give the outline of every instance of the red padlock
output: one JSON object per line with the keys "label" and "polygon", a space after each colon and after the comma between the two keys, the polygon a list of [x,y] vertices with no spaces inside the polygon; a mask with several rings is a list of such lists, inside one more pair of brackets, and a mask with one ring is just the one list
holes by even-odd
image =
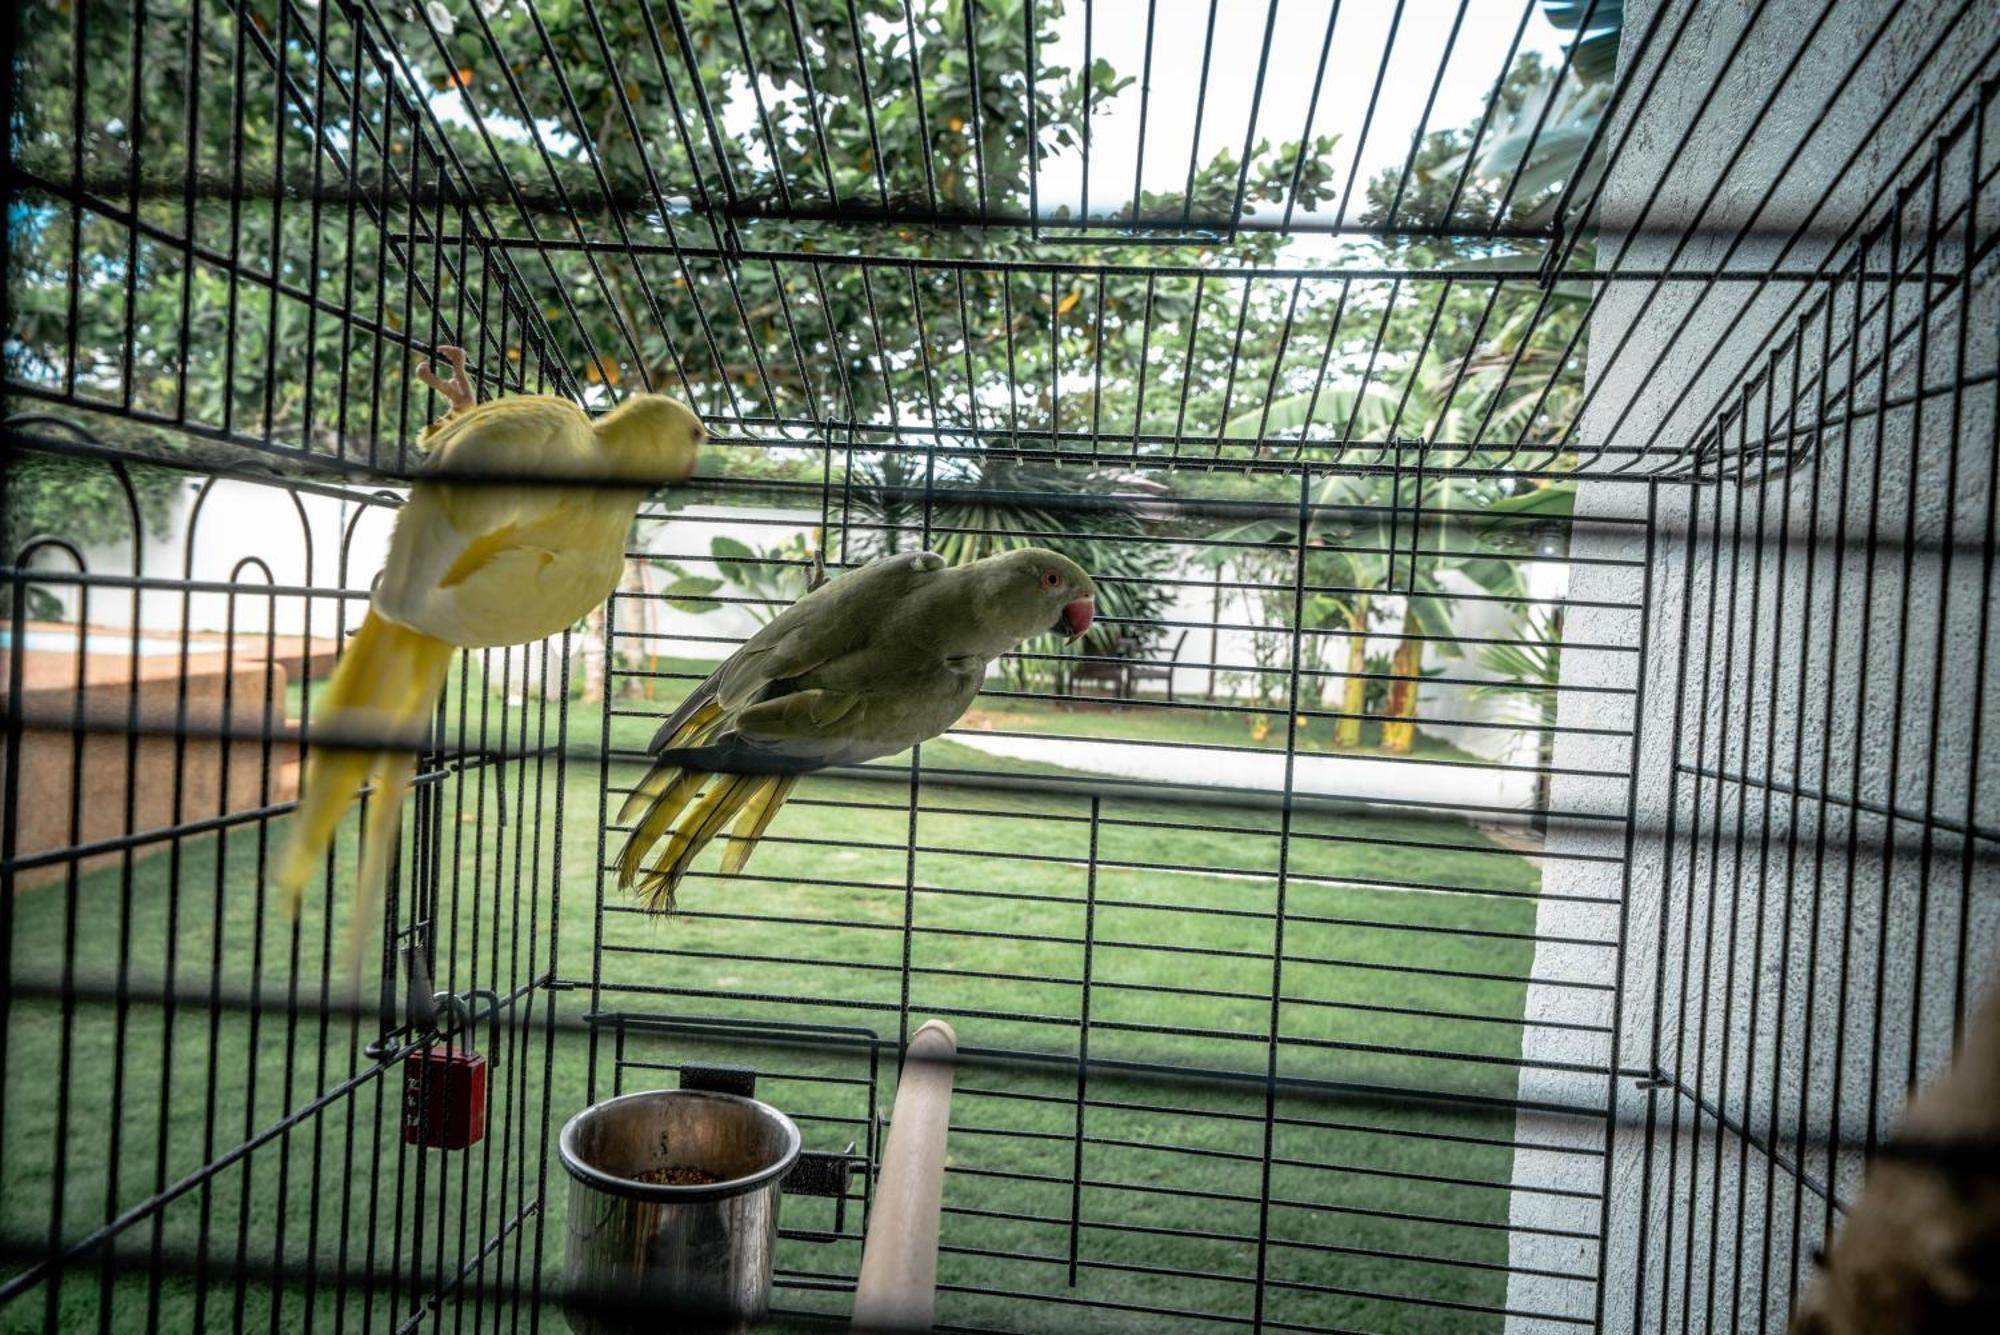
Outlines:
{"label": "red padlock", "polygon": [[468,1051],[433,1048],[412,1054],[406,1061],[403,1109],[404,1143],[440,1149],[463,1149],[483,1139],[486,1116],[487,1064],[484,1056]]}

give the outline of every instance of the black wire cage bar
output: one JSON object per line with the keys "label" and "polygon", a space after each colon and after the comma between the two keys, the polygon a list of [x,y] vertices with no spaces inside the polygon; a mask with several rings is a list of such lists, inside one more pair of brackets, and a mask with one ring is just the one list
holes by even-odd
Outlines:
{"label": "black wire cage bar", "polygon": [[[1011,25],[977,4],[927,11],[925,32],[841,5],[716,14],[699,31],[671,4],[627,34],[591,4],[566,23],[357,8],[240,10],[156,10],[137,23],[75,15],[49,41],[165,73],[208,50],[233,90],[226,99],[122,97],[108,130],[55,120],[15,155],[33,261],[75,274],[25,306],[16,392],[103,403],[132,418],[395,476],[408,470],[409,364],[439,340],[469,344],[476,376],[492,389],[545,385],[606,402],[639,385],[677,392],[744,446],[825,445],[877,429],[920,449],[945,441],[1223,466],[1370,441],[1386,455],[1476,453],[1475,467],[1643,474],[1684,466],[1755,343],[1829,285],[1893,174],[1864,118],[1832,115],[1876,79],[1896,81],[1884,112],[1948,101],[1947,60],[1896,62],[1905,44],[1976,45],[1967,5],[1931,26],[1902,11],[1852,16],[1874,38],[1825,71],[1831,95],[1769,165],[1779,187],[1741,201],[1724,195],[1751,145],[1809,91],[1798,62],[1724,121],[1714,100],[1661,114],[1695,11],[1662,6],[1626,29],[1620,6],[1554,7],[1587,37],[1564,45],[1544,98],[1502,84],[1470,130],[1404,125],[1411,151],[1384,158],[1372,118],[1350,126],[1329,106],[1324,127],[1374,175],[1322,187],[1358,239],[1335,250],[1291,243],[1325,208],[1295,209],[1313,134],[1279,142],[1281,222],[1246,238],[1231,227],[1163,250],[1148,224],[1125,229],[1078,151],[1037,137],[1038,107],[1069,136],[1102,110],[1139,166],[1191,153],[1222,199],[1201,213],[1183,190],[1178,211],[1218,225],[1277,207],[1251,192],[1260,134],[1255,109],[1195,103],[1194,125],[1128,120],[1133,89],[1093,90],[1036,54],[1097,13],[1023,4]],[[886,200],[913,199],[916,165],[948,153],[953,178],[993,181],[988,207],[1031,187],[1043,164],[1083,170],[1068,221],[1031,212],[1029,234],[915,205],[906,227],[867,217],[861,242],[841,231],[840,174],[825,171],[824,88],[839,72],[841,111]],[[1614,376],[1644,350],[1596,347],[1585,385],[1585,332],[1606,292],[1657,291],[1656,338],[1698,351],[1695,377]],[[1389,73],[1423,69],[1435,90],[1476,55],[1453,40],[1472,5],[1443,36],[1349,12],[1379,105]],[[1584,51],[1609,37],[1633,48],[1615,72],[1598,69],[1558,153],[1537,147]],[[1520,181],[1546,181],[1544,237],[1503,236],[1466,209],[1516,216]],[[1639,131],[1680,136],[1608,200],[1605,167]],[[182,318],[119,321],[140,284],[182,291]],[[1260,45],[1252,89],[1330,44]],[[90,91],[92,71],[39,62],[22,70],[30,106],[45,79]],[[1980,256],[1955,256],[1956,226],[1943,226],[1932,278],[1941,294]],[[1705,191],[1669,207],[1666,192],[1694,155],[1717,158]],[[1519,119],[1502,177],[1481,150],[1502,114]],[[1612,382],[1619,398],[1606,439],[1584,439],[1582,422]],[[931,101],[969,90],[974,65],[989,109]],[[1304,16],[1274,4],[1261,17],[1266,38]],[[1090,232],[1089,253],[1058,244],[1069,220]],[[884,119],[917,143],[883,152]],[[110,321],[99,339],[78,332],[93,311]],[[214,316],[225,337],[187,339]]]}
{"label": "black wire cage bar", "polygon": [[[1990,783],[2000,188],[2000,17],[1970,0],[1394,0],[30,0],[8,19],[4,847],[0,847],[0,1329],[561,1330],[565,1197],[554,1133],[587,1102],[736,1063],[848,1174],[786,1200],[773,1329],[845,1322],[903,1041],[929,1015],[962,1035],[938,1280],[940,1330],[1779,1330],[1914,1087],[1946,1066],[2000,946]],[[351,822],[296,919],[263,884],[328,674],[359,619],[439,402],[412,373],[442,343],[464,346],[479,394],[556,393],[601,411],[641,388],[683,398],[710,430],[699,475],[642,507],[619,590],[600,614],[546,642],[458,655],[433,722],[358,981],[338,967],[361,849]],[[1008,654],[958,726],[907,755],[810,776],[739,876],[699,862],[671,918],[649,917],[616,888],[617,815],[661,717],[815,575],[926,547],[959,561],[1028,541],[1073,553],[1099,577],[1098,628]],[[477,1054],[489,1073],[484,1136],[453,1151],[405,1137],[414,1071]]]}

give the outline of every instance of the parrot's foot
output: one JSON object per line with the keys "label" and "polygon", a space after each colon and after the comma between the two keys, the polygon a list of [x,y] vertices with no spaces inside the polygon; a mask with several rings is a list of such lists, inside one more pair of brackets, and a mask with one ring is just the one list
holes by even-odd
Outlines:
{"label": "parrot's foot", "polygon": [[462,348],[450,345],[439,345],[435,353],[451,365],[454,373],[449,379],[439,376],[429,361],[420,363],[415,373],[417,379],[429,386],[450,402],[451,406],[446,417],[471,409],[477,402],[472,383],[466,371],[467,356]]}

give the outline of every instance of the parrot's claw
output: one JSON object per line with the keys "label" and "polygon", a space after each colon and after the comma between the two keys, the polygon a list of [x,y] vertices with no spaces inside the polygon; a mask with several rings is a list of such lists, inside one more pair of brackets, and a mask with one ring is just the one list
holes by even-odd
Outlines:
{"label": "parrot's claw", "polygon": [[429,386],[450,402],[451,406],[447,416],[471,409],[477,403],[471,381],[466,371],[467,356],[462,348],[451,345],[439,345],[435,352],[453,368],[453,375],[447,379],[438,375],[429,361],[420,363],[415,373],[417,379]]}

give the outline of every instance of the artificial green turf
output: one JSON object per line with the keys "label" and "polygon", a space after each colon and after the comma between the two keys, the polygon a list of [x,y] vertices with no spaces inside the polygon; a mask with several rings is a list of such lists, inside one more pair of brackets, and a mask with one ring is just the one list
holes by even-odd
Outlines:
{"label": "artificial green turf", "polygon": [[[955,1106],[939,1319],[953,1324],[1044,1330],[1221,1330],[1251,1314],[1260,1230],[1273,1243],[1264,1275],[1267,1322],[1386,1331],[1493,1329],[1500,1319],[1445,1304],[1501,1305],[1506,1257],[1509,1113],[1285,1092],[1275,1099],[1268,1216],[1261,1208],[1274,976],[1283,1076],[1477,1096],[1511,1096],[1538,872],[1461,824],[1300,808],[1289,824],[1277,809],[1101,796],[1037,790],[1029,766],[939,742],[923,749],[927,773],[969,768],[1011,777],[1011,789],[926,782],[911,856],[907,776],[807,780],[741,878],[693,877],[673,919],[643,918],[613,894],[602,924],[601,991],[558,992],[558,1014],[577,1023],[590,1011],[801,1021],[866,1029],[892,1043],[906,1013],[951,1017],[965,1045],[1074,1057],[1088,960],[1091,1057],[1229,1073],[1206,1083],[1093,1073],[1084,1123],[1084,1189],[1072,1194],[1077,1126],[1073,1069],[968,1065]],[[340,944],[345,903],[328,932],[322,893],[311,894],[297,931],[258,888],[259,842],[282,833],[279,822],[148,854],[125,881],[116,866],[18,896],[12,930],[16,976],[110,981],[121,968],[139,989],[164,983],[171,942],[177,1008],[134,1005],[121,1033],[115,1007],[15,1000],[6,1073],[4,1224],[10,1240],[47,1234],[59,1088],[68,1087],[63,1236],[74,1237],[106,1216],[109,1136],[118,1134],[116,1202],[127,1207],[371,1062],[357,1051],[374,1031],[283,1010],[293,977],[312,1001]],[[560,1265],[565,1182],[550,1147],[555,1126],[585,1102],[591,1040],[578,1028],[556,1034],[544,1083],[543,993],[527,1021],[502,1033],[489,1138],[468,1154],[401,1152],[395,1128],[400,1082],[373,1081],[163,1212],[168,1252],[193,1253],[204,1231],[225,1263],[247,1217],[248,1260],[306,1257],[387,1271],[452,1271],[547,1181],[542,1269]],[[439,828],[437,956],[456,963],[454,986],[593,976],[602,714],[590,705],[572,712],[569,759],[475,768],[434,788],[420,819]],[[866,1054],[628,1032],[599,1046],[597,1091],[674,1083],[671,1068],[691,1055],[750,1061],[766,1073],[760,1093],[799,1115],[810,1147],[834,1150],[869,1134]],[[556,742],[553,712],[506,707],[454,683],[450,723],[505,749]],[[239,1295],[224,1282],[197,1318],[191,1280],[175,1274],[163,1282],[160,1329],[228,1328]],[[358,1317],[360,1299],[302,1279],[282,1295],[278,1329],[330,1329],[337,1306]],[[778,1262],[786,1279],[852,1275],[860,1249],[851,1241],[787,1241]],[[66,1324],[96,1325],[97,1272],[73,1271],[58,1297]],[[525,1280],[535,1269],[532,1220],[479,1273]],[[111,1329],[146,1327],[147,1284],[114,1281]],[[793,1284],[781,1305],[840,1313],[847,1298]],[[269,1323],[271,1293],[253,1281],[240,1294],[248,1327]],[[831,1228],[829,1202],[794,1200],[788,1226]],[[215,980],[225,994],[261,991],[264,1013],[208,1006]],[[38,1300],[0,1307],[0,1329],[39,1326]],[[614,717],[613,751],[643,742],[646,719]],[[408,1308],[408,1285],[374,1301],[377,1322]],[[1274,970],[1280,861],[1285,871],[1282,976]],[[611,766],[612,805],[641,769],[621,760]],[[351,820],[332,883],[352,885]],[[892,1099],[893,1062],[877,1067],[876,1107]],[[1072,1211],[1079,1220],[1077,1287],[1068,1286]],[[465,1293],[465,1317],[492,1320],[493,1302]],[[971,1286],[1046,1296],[1037,1302],[970,1294]],[[1407,883],[1498,892],[1490,896],[1390,888]],[[1484,1063],[1425,1057],[1413,1050],[1474,1054]],[[1154,715],[1112,715],[1129,734]],[[165,1173],[156,1156],[165,1093]]]}

